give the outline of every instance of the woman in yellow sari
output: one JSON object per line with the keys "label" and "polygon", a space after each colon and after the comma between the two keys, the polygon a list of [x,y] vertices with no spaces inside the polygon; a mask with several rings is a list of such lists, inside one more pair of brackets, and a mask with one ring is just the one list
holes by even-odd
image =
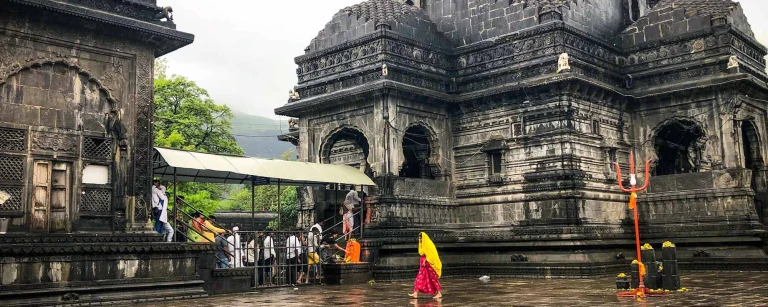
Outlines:
{"label": "woman in yellow sari", "polygon": [[437,294],[433,298],[438,299],[442,298],[441,287],[439,281],[442,271],[442,264],[438,255],[435,245],[426,233],[422,232],[419,237],[419,242],[418,249],[420,257],[420,268],[414,284],[414,292],[408,295],[414,298],[417,298],[419,292],[431,295]]}

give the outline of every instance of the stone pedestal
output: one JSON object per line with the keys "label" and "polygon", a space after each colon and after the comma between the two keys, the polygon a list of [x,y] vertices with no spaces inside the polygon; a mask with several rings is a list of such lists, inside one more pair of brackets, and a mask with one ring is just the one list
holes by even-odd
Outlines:
{"label": "stone pedestal", "polygon": [[361,284],[366,283],[373,279],[372,271],[372,267],[370,263],[363,262],[359,263],[343,263],[337,264],[327,263],[322,265],[322,269],[324,273],[325,280],[327,284],[333,284],[337,285],[348,284]]}
{"label": "stone pedestal", "polygon": [[631,288],[635,289],[639,287],[639,268],[638,264],[631,264],[631,269],[630,278]]}
{"label": "stone pedestal", "polygon": [[661,274],[659,267],[663,264],[660,262],[651,262],[653,263],[646,264],[646,268],[647,272],[646,278],[644,282],[645,286],[650,289],[657,289],[661,288],[662,281],[660,280]]}
{"label": "stone pedestal", "polygon": [[373,241],[366,240],[359,241],[361,249],[361,254],[360,261],[363,262],[374,263],[376,259],[378,259],[379,250],[381,243]]}
{"label": "stone pedestal", "polygon": [[249,292],[254,286],[254,274],[255,272],[253,267],[245,267],[241,268],[213,269],[210,280],[206,280],[205,289],[208,293],[213,295],[235,293],[240,293]]}
{"label": "stone pedestal", "polygon": [[678,268],[678,263],[676,255],[676,247],[663,247],[662,252],[664,259],[662,262],[663,264],[663,288],[666,290],[675,291],[680,288],[680,278]]}

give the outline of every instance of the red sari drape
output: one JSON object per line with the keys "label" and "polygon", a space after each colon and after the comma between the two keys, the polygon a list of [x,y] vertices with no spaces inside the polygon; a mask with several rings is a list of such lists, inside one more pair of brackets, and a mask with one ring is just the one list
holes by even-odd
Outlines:
{"label": "red sari drape", "polygon": [[437,274],[426,259],[425,255],[420,257],[420,268],[415,280],[414,287],[414,292],[419,292],[428,294],[432,295],[437,293],[437,292],[441,291],[441,286],[439,282],[439,278]]}

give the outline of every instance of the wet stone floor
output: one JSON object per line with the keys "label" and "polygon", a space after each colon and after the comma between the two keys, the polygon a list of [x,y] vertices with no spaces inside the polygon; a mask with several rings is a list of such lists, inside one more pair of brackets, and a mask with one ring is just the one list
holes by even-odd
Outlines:
{"label": "wet stone floor", "polygon": [[648,298],[643,301],[616,298],[614,278],[584,279],[521,279],[493,278],[485,284],[476,279],[464,279],[446,278],[442,280],[444,298],[439,302],[426,295],[415,301],[406,295],[412,289],[412,282],[376,282],[372,285],[318,286],[266,289],[250,293],[220,296],[198,299],[193,302],[185,301],[139,304],[130,306],[184,306],[207,307],[232,306],[310,306],[314,307],[333,306],[416,306],[420,307],[479,306],[485,307],[508,306],[768,306],[768,285],[765,272],[718,272],[714,273],[689,273],[681,279],[682,286],[690,290],[686,293],[672,293],[666,298]]}

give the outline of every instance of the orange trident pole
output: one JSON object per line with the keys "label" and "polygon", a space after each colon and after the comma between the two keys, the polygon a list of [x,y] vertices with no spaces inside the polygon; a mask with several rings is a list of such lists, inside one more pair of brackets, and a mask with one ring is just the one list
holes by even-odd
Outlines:
{"label": "orange trident pole", "polygon": [[635,291],[627,292],[619,292],[618,295],[624,297],[631,296],[644,297],[650,293],[646,287],[645,289],[643,278],[644,266],[641,257],[641,253],[639,232],[638,211],[636,202],[637,194],[636,193],[647,189],[650,181],[649,170],[651,160],[647,160],[645,164],[645,182],[641,188],[636,188],[637,180],[635,165],[634,153],[630,152],[629,162],[630,164],[630,183],[631,187],[628,189],[623,186],[620,165],[616,162],[614,163],[616,169],[618,184],[619,187],[623,192],[630,193],[629,208],[633,210],[634,218],[634,225],[636,249],[639,272],[639,286]]}

